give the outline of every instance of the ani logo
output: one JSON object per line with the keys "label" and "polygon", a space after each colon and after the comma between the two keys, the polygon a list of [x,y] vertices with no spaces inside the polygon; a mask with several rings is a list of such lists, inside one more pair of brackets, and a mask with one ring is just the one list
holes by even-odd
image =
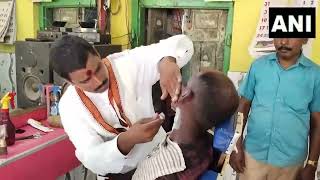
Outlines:
{"label": "ani logo", "polygon": [[272,38],[315,38],[316,30],[316,15],[315,17],[316,12],[315,8],[287,8],[269,7],[269,37]]}

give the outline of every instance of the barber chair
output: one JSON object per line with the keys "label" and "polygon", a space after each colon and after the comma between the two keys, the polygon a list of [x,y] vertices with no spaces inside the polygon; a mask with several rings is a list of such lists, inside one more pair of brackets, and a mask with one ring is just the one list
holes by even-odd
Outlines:
{"label": "barber chair", "polygon": [[224,173],[226,166],[229,162],[229,159],[231,154],[235,147],[237,141],[241,135],[242,134],[243,122],[243,114],[241,113],[237,113],[239,114],[233,116],[224,122],[215,127],[213,131],[213,143],[214,157],[219,157],[219,160],[215,160],[212,164],[210,168],[210,170],[206,171],[200,178],[200,180],[219,180],[223,179]]}

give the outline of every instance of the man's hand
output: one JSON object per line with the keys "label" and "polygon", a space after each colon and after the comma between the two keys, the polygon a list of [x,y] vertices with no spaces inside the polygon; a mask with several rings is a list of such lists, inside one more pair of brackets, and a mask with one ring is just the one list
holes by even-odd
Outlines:
{"label": "man's hand", "polygon": [[120,134],[118,138],[118,149],[119,149],[121,153],[125,155],[129,153],[136,143],[137,144],[144,143],[152,141],[154,137],[158,132],[164,120],[157,114],[154,117],[150,118],[146,118],[132,125],[132,127],[127,131]]}
{"label": "man's hand", "polygon": [[164,57],[159,63],[160,80],[160,84],[162,92],[161,100],[165,100],[169,93],[172,99],[172,103],[177,101],[181,91],[181,87],[182,79],[179,66],[176,63],[176,62],[175,58],[171,57]]}
{"label": "man's hand", "polygon": [[237,145],[237,154],[234,150],[231,154],[229,163],[232,168],[238,173],[242,173],[244,172],[245,164],[245,158],[244,149],[242,143],[242,138],[239,138],[236,147]]}
{"label": "man's hand", "polygon": [[144,143],[152,141],[154,137],[158,132],[164,120],[163,118],[162,120],[158,114],[156,114],[155,117],[142,119],[142,120],[136,123],[127,131],[130,136],[135,144]]}
{"label": "man's hand", "polygon": [[315,173],[317,168],[314,167],[310,165],[307,165],[299,172],[296,180],[314,180],[315,178]]}

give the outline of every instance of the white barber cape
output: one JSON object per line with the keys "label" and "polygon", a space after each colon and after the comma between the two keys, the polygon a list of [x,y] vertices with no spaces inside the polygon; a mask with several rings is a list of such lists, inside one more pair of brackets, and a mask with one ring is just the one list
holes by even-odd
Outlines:
{"label": "white barber cape", "polygon": [[[139,162],[147,156],[166,136],[165,131],[161,128],[155,137],[152,142],[135,145],[128,155],[123,155],[119,150],[117,146],[117,135],[108,132],[95,120],[83,104],[74,87],[70,85],[60,100],[59,107],[62,123],[65,130],[76,149],[75,153],[78,159],[89,169],[95,173],[103,175],[110,173],[125,173],[135,168]],[[122,106],[126,115],[133,124],[143,118],[154,116],[154,111],[152,99],[152,85],[159,81],[158,63],[163,57],[168,56],[175,57],[180,68],[186,64],[191,58],[193,54],[193,43],[186,35],[177,35],[161,41],[159,43],[148,46],[144,46],[111,55],[107,57],[110,60],[118,83]],[[101,93],[96,93],[84,92],[99,110],[104,119],[112,126],[116,128],[122,127],[113,108],[110,103],[108,97],[108,91]]]}

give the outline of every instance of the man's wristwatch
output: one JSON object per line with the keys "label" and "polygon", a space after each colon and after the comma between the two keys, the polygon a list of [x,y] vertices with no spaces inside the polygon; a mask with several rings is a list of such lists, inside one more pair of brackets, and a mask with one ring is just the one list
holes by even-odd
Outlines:
{"label": "man's wristwatch", "polygon": [[307,165],[310,165],[316,168],[317,168],[318,162],[319,161],[308,160],[307,163]]}

